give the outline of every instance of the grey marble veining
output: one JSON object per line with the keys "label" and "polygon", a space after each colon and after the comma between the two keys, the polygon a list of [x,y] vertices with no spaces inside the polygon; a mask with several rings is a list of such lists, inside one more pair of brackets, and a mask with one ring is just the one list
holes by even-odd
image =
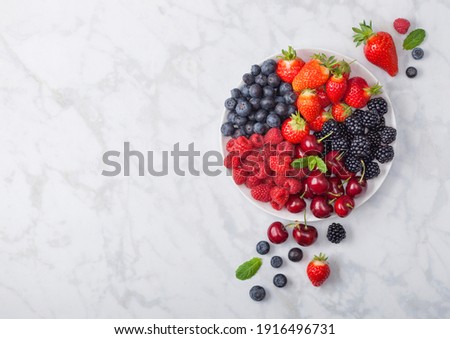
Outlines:
{"label": "grey marble veining", "polygon": [[[450,15],[449,1],[186,1],[35,1],[31,2],[3,1],[0,5],[0,203],[0,317],[60,318],[135,317],[209,317],[363,318],[450,317],[449,228],[450,155],[447,148],[450,123],[448,92],[450,74],[447,20]],[[394,34],[399,53],[400,73],[395,79],[365,61],[365,65],[379,78],[394,103],[398,127],[397,157],[387,180],[374,197],[344,221],[350,236],[341,246],[330,245],[323,236],[328,222],[316,223],[322,234],[316,246],[304,250],[308,258],[320,250],[329,254],[333,275],[321,289],[311,287],[305,276],[306,261],[284,267],[290,285],[281,291],[270,285],[274,271],[266,258],[260,274],[245,283],[233,278],[236,266],[254,255],[254,246],[274,219],[248,204],[225,175],[217,177],[194,176],[140,177],[136,175],[111,178],[101,176],[103,152],[123,148],[123,141],[130,141],[133,148],[160,154],[178,141],[184,149],[193,141],[200,152],[218,148],[218,130],[223,101],[249,66],[291,44],[297,47],[320,47],[335,50],[364,62],[362,49],[353,47],[351,27],[363,19],[372,19],[376,28],[393,32],[392,21],[398,17],[409,17],[413,26],[427,29],[424,60],[415,61],[401,47],[401,36]],[[253,283],[268,287],[268,298],[262,305],[253,302],[246,296]],[[418,67],[419,76],[412,81],[403,74],[408,64]],[[290,244],[276,247],[271,253],[285,256]]]}

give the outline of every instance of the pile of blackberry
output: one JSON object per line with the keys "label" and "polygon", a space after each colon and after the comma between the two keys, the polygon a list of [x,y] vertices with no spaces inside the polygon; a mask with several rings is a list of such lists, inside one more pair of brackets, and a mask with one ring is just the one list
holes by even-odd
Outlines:
{"label": "pile of blackberry", "polygon": [[331,120],[327,121],[323,126],[322,131],[316,132],[316,136],[319,138],[329,135],[326,139],[325,144],[325,152],[336,150],[344,152],[344,164],[347,169],[354,173],[362,172],[364,163],[365,170],[364,179],[371,179],[377,177],[380,173],[379,163],[386,163],[390,161],[394,158],[394,152],[393,147],[388,145],[395,141],[397,132],[395,128],[386,126],[384,116],[388,111],[388,106],[386,100],[381,97],[371,99],[368,103],[367,110],[357,109],[342,123]]}
{"label": "pile of blackberry", "polygon": [[276,73],[277,62],[271,58],[263,62],[261,66],[257,65],[253,65],[249,73],[245,73],[242,78],[244,84],[239,88],[231,89],[231,97],[225,100],[224,104],[227,111],[227,121],[221,126],[221,131],[224,136],[229,136],[236,138],[243,135],[248,137],[255,133],[264,135],[271,127],[280,127],[283,121],[298,110],[295,105],[297,99],[297,95],[293,90],[291,84],[282,81]]}

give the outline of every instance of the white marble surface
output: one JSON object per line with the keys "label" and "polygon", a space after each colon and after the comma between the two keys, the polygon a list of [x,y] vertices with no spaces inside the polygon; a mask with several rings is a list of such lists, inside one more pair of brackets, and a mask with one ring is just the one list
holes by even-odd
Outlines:
{"label": "white marble surface", "polygon": [[[449,226],[450,157],[448,147],[450,129],[448,20],[450,13],[448,1],[103,1],[1,1],[0,6],[0,268],[0,317],[60,318],[137,317],[214,317],[361,318],[450,317]],[[332,277],[321,289],[312,288],[304,274],[306,263],[289,264],[283,270],[291,281],[288,287],[278,291],[270,284],[273,272],[266,257],[261,273],[248,282],[236,281],[233,273],[238,264],[255,254],[254,246],[274,219],[246,203],[227,177],[166,176],[162,178],[130,176],[109,178],[101,176],[103,151],[123,148],[123,141],[130,141],[134,149],[164,151],[179,141],[184,149],[192,141],[201,152],[218,148],[218,129],[224,98],[250,65],[290,44],[299,47],[320,47],[334,49],[363,61],[362,50],[353,47],[351,27],[363,19],[373,19],[376,28],[392,31],[391,22],[399,16],[410,18],[414,26],[426,28],[425,58],[417,62],[398,47],[401,72],[394,80],[367,62],[366,66],[380,78],[394,103],[399,127],[396,161],[384,185],[369,203],[354,212],[345,222],[350,234],[344,245],[333,246],[323,238],[328,221],[316,224],[323,235],[315,247],[305,250],[306,257],[323,250],[331,257]],[[267,286],[269,295],[263,304],[252,302],[246,294],[253,283]],[[419,76],[412,81],[403,74],[408,65],[418,66]],[[274,252],[286,255],[289,245],[276,248]],[[400,35],[394,34],[399,47]]]}

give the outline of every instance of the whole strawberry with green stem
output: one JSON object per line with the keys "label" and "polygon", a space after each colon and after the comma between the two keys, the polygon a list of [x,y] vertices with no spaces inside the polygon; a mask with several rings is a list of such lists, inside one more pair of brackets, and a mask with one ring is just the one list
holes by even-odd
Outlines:
{"label": "whole strawberry with green stem", "polygon": [[322,285],[330,275],[330,268],[327,261],[328,258],[321,252],[318,256],[314,256],[313,260],[308,264],[307,269],[307,273],[308,277],[314,286],[318,287]]}
{"label": "whole strawberry with green stem", "polygon": [[297,108],[300,113],[307,122],[313,121],[318,117],[322,110],[322,107],[318,96],[317,95],[316,90],[312,89],[304,89],[298,97],[297,102]]}
{"label": "whole strawberry with green stem", "polygon": [[365,44],[364,49],[364,53],[368,61],[386,71],[391,76],[395,76],[398,72],[398,59],[395,44],[390,34],[386,32],[374,32],[372,28],[372,21],[368,24],[364,21],[360,24],[360,28],[353,27],[352,29],[355,33],[353,37],[353,41],[356,42],[356,47],[363,43]]}
{"label": "whole strawberry with green stem", "polygon": [[336,67],[332,69],[331,73],[332,73],[331,77],[328,80],[326,84],[326,92],[328,97],[333,104],[339,103],[343,97],[347,89],[347,81],[348,77],[345,76],[350,74],[348,63],[344,63],[347,65],[348,69],[343,64]]}
{"label": "whole strawberry with green stem", "polygon": [[303,90],[308,88],[313,89],[320,87],[326,83],[330,75],[330,70],[336,63],[335,56],[328,57],[323,53],[321,54],[314,54],[311,59],[304,65],[300,71],[294,78],[292,84],[293,90],[297,92],[301,92]]}
{"label": "whole strawberry with green stem", "polygon": [[347,90],[344,96],[343,101],[348,105],[354,108],[361,108],[365,106],[373,95],[376,95],[382,93],[382,86],[378,84],[378,83],[370,87],[365,79],[358,77],[353,77],[348,80],[347,86]]}
{"label": "whole strawberry with green stem", "polygon": [[289,46],[287,51],[282,49],[282,54],[279,58],[277,65],[276,72],[281,79],[286,82],[291,83],[296,75],[297,75],[305,63],[302,59],[298,57],[295,51],[292,46]]}
{"label": "whole strawberry with green stem", "polygon": [[284,139],[294,144],[299,144],[303,137],[309,134],[310,130],[305,120],[300,116],[298,111],[289,118],[284,121],[281,127],[281,133]]}

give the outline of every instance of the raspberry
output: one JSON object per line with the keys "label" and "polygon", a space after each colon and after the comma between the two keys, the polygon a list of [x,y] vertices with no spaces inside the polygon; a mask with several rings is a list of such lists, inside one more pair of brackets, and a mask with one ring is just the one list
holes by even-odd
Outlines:
{"label": "raspberry", "polygon": [[280,206],[284,206],[289,198],[289,193],[287,189],[281,187],[275,186],[270,190],[270,196],[271,200]]}
{"label": "raspberry", "polygon": [[254,176],[251,176],[247,178],[245,184],[247,187],[251,189],[263,183],[263,180],[259,179],[258,178]]}
{"label": "raspberry", "polygon": [[292,157],[294,156],[294,152],[295,146],[291,143],[287,141],[282,141],[282,142],[278,144],[276,148],[276,152],[278,155],[282,154],[291,156]]}
{"label": "raspberry", "polygon": [[299,180],[303,179],[306,175],[305,169],[292,169],[287,172],[286,177],[299,179]]}
{"label": "raspberry", "polygon": [[269,169],[265,162],[258,162],[256,166],[255,164],[255,168],[254,175],[259,179],[264,179],[268,177],[270,173],[270,167]]}
{"label": "raspberry", "polygon": [[272,186],[268,184],[261,184],[251,189],[251,194],[254,199],[258,201],[265,202],[269,202],[271,199],[271,195],[270,193]]}
{"label": "raspberry", "polygon": [[406,34],[410,26],[410,22],[406,19],[402,18],[397,18],[394,22],[393,24],[394,28],[398,33],[402,34]]}
{"label": "raspberry", "polygon": [[269,162],[270,157],[276,155],[276,146],[271,144],[265,144],[263,147],[262,155],[265,161]]}
{"label": "raspberry", "polygon": [[270,169],[277,173],[285,173],[291,168],[290,165],[292,161],[292,158],[288,156],[283,155],[277,156],[271,156],[269,160],[269,163]]}
{"label": "raspberry", "polygon": [[277,176],[273,177],[273,180],[276,185],[280,187],[284,187],[284,185],[287,179],[284,175],[275,175]]}
{"label": "raspberry", "polygon": [[250,140],[254,148],[258,149],[262,147],[264,143],[264,139],[262,135],[258,134],[255,133],[250,136]]}
{"label": "raspberry", "polygon": [[240,158],[237,152],[233,151],[234,152],[231,152],[225,157],[224,162],[224,166],[229,169],[234,168],[236,168],[240,166]]}
{"label": "raspberry", "polygon": [[241,154],[252,149],[253,147],[253,145],[251,141],[244,136],[239,136],[241,137],[236,138],[234,144],[234,150],[235,150]]}
{"label": "raspberry", "polygon": [[235,168],[232,172],[233,179],[237,185],[241,185],[245,183],[248,176],[248,173],[243,170],[244,169],[239,168]]}
{"label": "raspberry", "polygon": [[281,129],[273,127],[275,128],[268,129],[270,130],[265,134],[264,139],[264,143],[267,144],[276,145],[280,143],[284,140],[280,130]]}
{"label": "raspberry", "polygon": [[275,185],[275,183],[273,177],[269,177],[271,176],[268,177],[264,179],[263,180],[263,184],[266,184],[271,186],[272,187],[276,186]]}
{"label": "raspberry", "polygon": [[289,194],[296,194],[303,190],[303,185],[299,180],[292,178],[287,178],[282,186],[288,190]]}
{"label": "raspberry", "polygon": [[277,203],[278,202],[272,201],[270,203],[273,209],[278,210],[278,211],[282,209],[283,209],[284,206]]}
{"label": "raspberry", "polygon": [[231,139],[227,142],[226,146],[226,150],[229,152],[233,151],[234,149],[234,147],[235,139]]}

